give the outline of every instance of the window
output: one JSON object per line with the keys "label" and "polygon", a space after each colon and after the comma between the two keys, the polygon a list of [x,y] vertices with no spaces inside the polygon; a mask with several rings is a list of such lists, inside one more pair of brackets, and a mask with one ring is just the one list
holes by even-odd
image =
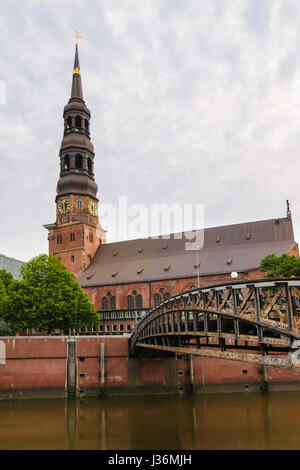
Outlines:
{"label": "window", "polygon": [[112,310],[116,309],[116,300],[115,296],[112,296],[110,300],[110,309]]}
{"label": "window", "polygon": [[93,237],[93,233],[90,232],[89,235],[89,241],[92,242],[94,241]]}
{"label": "window", "polygon": [[105,328],[106,333],[109,333],[110,331],[110,325],[106,325]]}
{"label": "window", "polygon": [[119,330],[120,332],[124,332],[124,325],[122,324],[119,325]]}
{"label": "window", "polygon": [[67,121],[67,129],[71,129],[72,125],[72,119],[70,115],[69,118],[68,116],[66,123]]}
{"label": "window", "polygon": [[57,244],[61,244],[62,242],[62,235],[58,235],[57,238]]}
{"label": "window", "polygon": [[136,308],[142,308],[143,306],[143,302],[142,295],[138,294],[136,297]]}
{"label": "window", "polygon": [[127,298],[127,301],[128,309],[133,309],[134,307],[134,300],[132,296],[130,294]]}
{"label": "window", "polygon": [[126,330],[127,332],[131,332],[131,325],[129,324],[126,325]]}
{"label": "window", "polygon": [[170,297],[170,293],[166,292],[163,297],[165,299],[163,300],[168,300]]}
{"label": "window", "polygon": [[88,171],[91,172],[92,172],[92,162],[91,158],[88,158],[87,165],[88,163]]}
{"label": "window", "polygon": [[156,293],[158,294],[155,294],[154,299],[155,306],[159,305],[161,302],[161,298],[160,294]]}
{"label": "window", "polygon": [[70,159],[69,155],[66,155],[64,158],[64,169],[67,170],[70,168]]}
{"label": "window", "polygon": [[75,127],[79,129],[81,129],[82,123],[81,118],[80,116],[76,116],[75,121]]}
{"label": "window", "polygon": [[112,329],[113,332],[117,332],[117,325],[115,324],[113,324]]}
{"label": "window", "polygon": [[78,154],[77,154],[75,158],[75,168],[78,169],[82,169],[83,167],[83,159],[82,155]]}
{"label": "window", "polygon": [[76,204],[76,208],[80,210],[83,209],[83,204],[82,200],[77,200]]}
{"label": "window", "polygon": [[105,296],[103,299],[102,297],[102,310],[108,310],[108,300]]}
{"label": "window", "polygon": [[80,357],[79,360],[81,362],[85,362],[85,358],[84,357]]}
{"label": "window", "polygon": [[72,263],[75,262],[75,257],[73,256],[72,255],[71,260]]}
{"label": "window", "polygon": [[75,233],[73,232],[71,233],[70,234],[70,239],[71,241],[75,241]]}
{"label": "window", "polygon": [[89,123],[87,119],[85,119],[85,128],[88,133],[89,131]]}

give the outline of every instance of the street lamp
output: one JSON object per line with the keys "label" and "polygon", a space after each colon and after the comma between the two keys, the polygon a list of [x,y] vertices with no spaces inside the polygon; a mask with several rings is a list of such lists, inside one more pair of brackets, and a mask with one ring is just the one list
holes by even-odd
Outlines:
{"label": "street lamp", "polygon": [[198,284],[198,288],[200,288],[200,277],[199,262],[199,246],[197,246],[197,253],[196,251],[197,259],[197,274]]}

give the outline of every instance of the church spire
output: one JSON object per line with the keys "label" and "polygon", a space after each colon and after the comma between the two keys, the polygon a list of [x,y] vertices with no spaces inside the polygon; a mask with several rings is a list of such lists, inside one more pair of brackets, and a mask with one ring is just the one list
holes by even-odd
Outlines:
{"label": "church spire", "polygon": [[81,78],[80,66],[79,62],[78,43],[76,43],[76,47],[74,64],[73,73],[72,86],[70,102],[72,100],[82,100],[83,102],[83,96]]}
{"label": "church spire", "polygon": [[90,122],[91,114],[83,99],[80,65],[79,63],[78,42],[79,35],[76,31],[76,43],[75,58],[73,72],[71,96],[67,104],[64,108],[63,119],[64,117],[64,133],[60,151],[60,177],[57,186],[57,195],[56,200],[63,196],[73,194],[89,196],[97,202],[97,193],[98,187],[94,180],[94,150],[90,135]]}

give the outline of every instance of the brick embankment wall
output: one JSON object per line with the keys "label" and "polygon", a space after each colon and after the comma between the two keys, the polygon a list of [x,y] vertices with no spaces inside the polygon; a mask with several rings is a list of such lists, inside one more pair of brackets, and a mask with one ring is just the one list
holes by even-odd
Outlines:
{"label": "brick embankment wall", "polygon": [[[152,356],[148,349],[143,357],[130,358],[128,352],[128,336],[82,336],[76,338],[76,358],[75,387],[77,396],[98,396],[104,393],[111,395],[120,395],[150,393],[181,393],[193,389],[198,392],[253,391],[261,390],[267,384],[268,390],[300,390],[300,373],[273,367],[264,368],[259,365],[242,362],[196,356],[193,359],[193,370],[191,374],[191,364],[187,356],[160,357],[157,353]],[[0,342],[0,386],[0,399],[55,397],[66,397],[70,388],[68,381],[68,337],[21,337],[9,338],[1,337]],[[104,344],[104,354],[101,359],[101,344]],[[3,360],[3,345],[5,350],[5,360]],[[100,374],[104,367],[104,378]]]}

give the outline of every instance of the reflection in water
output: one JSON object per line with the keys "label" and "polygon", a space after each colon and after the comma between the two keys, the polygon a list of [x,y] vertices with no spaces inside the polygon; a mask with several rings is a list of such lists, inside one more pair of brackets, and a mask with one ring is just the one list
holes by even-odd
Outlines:
{"label": "reflection in water", "polygon": [[0,449],[112,449],[116,450],[131,449],[172,449],[300,449],[300,392],[263,394],[224,394],[184,396],[159,396],[111,398],[101,400],[89,399],[68,402],[64,400],[48,400],[0,402]]}

